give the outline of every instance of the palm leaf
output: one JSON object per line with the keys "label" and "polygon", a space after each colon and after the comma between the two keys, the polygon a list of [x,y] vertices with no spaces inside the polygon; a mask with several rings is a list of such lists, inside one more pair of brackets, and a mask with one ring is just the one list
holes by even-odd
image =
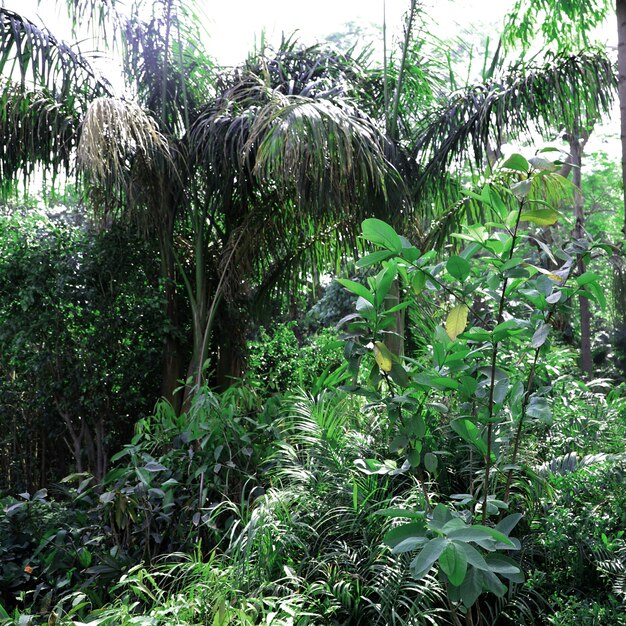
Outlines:
{"label": "palm leaf", "polygon": [[550,62],[540,67],[513,66],[499,78],[463,90],[451,95],[447,103],[426,117],[414,144],[414,155],[421,164],[422,170],[417,182],[418,187],[438,184],[455,165],[468,157],[479,166],[484,162],[487,146],[500,146],[505,140],[537,130],[546,138],[563,126],[571,127],[577,119],[584,125],[592,125],[601,115],[609,110],[616,87],[616,77],[612,64],[604,54],[595,52],[569,56],[557,56]]}

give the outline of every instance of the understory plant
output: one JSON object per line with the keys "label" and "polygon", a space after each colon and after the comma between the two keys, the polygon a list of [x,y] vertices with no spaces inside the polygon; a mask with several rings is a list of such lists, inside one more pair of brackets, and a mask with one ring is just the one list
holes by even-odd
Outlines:
{"label": "understory plant", "polygon": [[[562,209],[578,190],[556,173],[557,165],[540,154],[530,159],[514,153],[486,182],[478,192],[466,191],[466,202],[477,203],[489,218],[485,223],[468,225],[454,237],[458,243],[455,253],[442,261],[434,251],[423,253],[386,223],[372,218],[362,222],[362,237],[376,248],[357,262],[357,268],[380,267],[380,271],[364,284],[343,278],[339,281],[358,297],[355,312],[342,320],[346,326],[345,352],[353,378],[346,390],[366,397],[370,409],[382,411],[387,420],[389,444],[387,458],[367,458],[356,461],[365,474],[414,475],[421,486],[421,500],[417,508],[385,508],[378,514],[399,520],[384,538],[395,554],[414,553],[410,568],[413,576],[421,580],[434,570],[445,590],[453,624],[480,622],[482,593],[487,592],[501,598],[525,580],[520,561],[521,542],[510,535],[523,517],[525,492],[533,474],[524,463],[524,436],[528,429],[551,422],[552,387],[537,374],[552,333],[551,322],[556,311],[578,294],[601,303],[603,299],[595,274],[575,275],[576,260],[597,248],[591,241],[576,238],[561,248],[551,250],[538,232],[563,218]],[[407,308],[424,313],[434,301],[438,308],[435,319],[425,326],[422,352],[403,359],[389,347],[397,345],[398,317]],[[390,297],[397,281],[401,282],[404,301]]]}

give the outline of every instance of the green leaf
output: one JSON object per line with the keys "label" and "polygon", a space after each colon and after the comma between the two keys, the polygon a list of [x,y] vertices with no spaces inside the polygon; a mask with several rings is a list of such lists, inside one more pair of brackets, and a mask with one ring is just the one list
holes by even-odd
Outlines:
{"label": "green leaf", "polygon": [[385,534],[383,540],[386,545],[393,548],[406,539],[424,536],[426,529],[425,521],[420,521],[418,522],[412,522],[398,526],[392,529]]}
{"label": "green leaf", "polygon": [[372,243],[380,245],[388,250],[398,253],[402,250],[402,242],[399,236],[390,225],[378,219],[372,218],[362,221],[362,229],[363,237]]}
{"label": "green leaf", "polygon": [[486,538],[490,538],[510,546],[514,546],[514,543],[505,535],[496,529],[481,525],[473,525],[463,529],[454,530],[447,534],[450,539],[455,539],[461,541],[467,542],[471,541],[480,543]]}
{"label": "green leaf", "polygon": [[514,153],[503,163],[502,168],[508,169],[524,173],[528,172],[530,168],[529,162],[520,154]]}
{"label": "green leaf", "polygon": [[480,552],[473,546],[469,543],[465,542],[458,542],[458,545],[462,548],[465,553],[466,558],[469,564],[476,568],[481,570],[488,571],[489,568],[484,558]]}
{"label": "green leaf", "polygon": [[504,518],[496,525],[496,529],[508,536],[515,527],[524,516],[520,513],[514,513],[509,515]]}
{"label": "green leaf", "polygon": [[531,346],[536,349],[540,348],[545,342],[551,329],[551,325],[541,322],[539,326],[533,335],[531,342]]}
{"label": "green leaf", "polygon": [[593,282],[597,282],[599,280],[599,276],[592,272],[585,272],[579,276],[575,280],[576,284],[580,287]]}
{"label": "green leaf", "polygon": [[391,370],[389,373],[390,378],[398,385],[403,388],[407,388],[410,384],[410,380],[404,368],[401,363],[394,359]]}
{"label": "green leaf", "polygon": [[419,295],[425,287],[426,283],[426,274],[420,270],[416,270],[410,274],[410,278],[411,286],[415,295]]}
{"label": "green leaf", "polygon": [[425,545],[429,540],[425,535],[420,537],[411,537],[404,540],[397,544],[392,550],[393,554],[399,554],[408,552],[413,551]]}
{"label": "green leaf", "polygon": [[480,573],[483,583],[483,589],[488,592],[492,593],[498,597],[502,597],[506,594],[507,588],[497,577],[496,575],[489,571],[481,571]]}
{"label": "green leaf", "polygon": [[537,396],[533,395],[530,400],[526,410],[526,414],[531,417],[534,417],[549,425],[552,421],[552,413],[546,397]]}
{"label": "green leaf", "polygon": [[399,508],[385,508],[387,509],[382,509],[375,512],[374,515],[382,516],[387,517],[402,517],[412,519],[417,519],[424,520],[424,512]]}
{"label": "green leaf", "polygon": [[471,267],[469,262],[465,259],[457,255],[454,255],[447,260],[446,267],[448,273],[455,278],[463,282],[471,274]]}
{"label": "green leaf", "polygon": [[482,592],[482,576],[480,572],[472,569],[470,569],[459,589],[461,599],[464,606],[468,608],[474,605],[474,604]]}
{"label": "green leaf", "polygon": [[337,281],[343,286],[353,293],[363,298],[373,305],[375,301],[373,293],[363,285],[354,281],[348,279],[344,279],[338,278]]}
{"label": "green leaf", "polygon": [[455,542],[450,542],[445,548],[439,558],[439,564],[442,570],[448,577],[451,584],[455,586],[460,586],[466,575],[468,563],[465,553]]}
{"label": "green leaf", "polygon": [[532,181],[529,179],[527,179],[514,184],[511,188],[512,193],[519,199],[526,197],[529,193],[531,189]]}
{"label": "green leaf", "polygon": [[375,360],[378,365],[380,369],[386,372],[390,372],[392,368],[393,364],[393,355],[383,342],[378,341],[374,343],[373,349]]}
{"label": "green leaf", "polygon": [[533,166],[533,168],[539,171],[556,172],[558,168],[554,163],[547,159],[537,156],[529,159],[529,163]]}
{"label": "green leaf", "polygon": [[392,251],[388,250],[380,250],[369,254],[363,257],[356,262],[356,268],[364,268],[373,265],[377,264],[394,256],[396,254]]}
{"label": "green leaf", "polygon": [[424,459],[424,466],[427,471],[433,474],[437,471],[438,463],[438,459],[436,455],[430,452],[425,454]]}
{"label": "green leaf", "polygon": [[523,575],[521,570],[517,563],[512,558],[500,554],[495,553],[491,554],[487,554],[485,559],[490,571],[506,577],[513,576],[517,578],[521,575],[523,581]]}
{"label": "green leaf", "polygon": [[483,455],[487,453],[487,448],[486,444],[482,438],[478,429],[474,423],[469,420],[460,418],[455,420],[450,423],[451,428],[464,440],[469,443],[474,445]]}
{"label": "green leaf", "polygon": [[394,264],[383,269],[372,279],[375,289],[375,302],[376,306],[381,306],[388,294],[392,284],[397,275],[397,266]]}
{"label": "green leaf", "polygon": [[427,574],[444,550],[450,543],[447,538],[438,537],[429,541],[424,547],[417,557],[411,563],[410,568],[415,578],[420,579]]}
{"label": "green leaf", "polygon": [[548,208],[536,209],[529,211],[521,212],[520,221],[527,221],[542,226],[547,226],[555,224],[558,220],[559,214],[556,210]]}

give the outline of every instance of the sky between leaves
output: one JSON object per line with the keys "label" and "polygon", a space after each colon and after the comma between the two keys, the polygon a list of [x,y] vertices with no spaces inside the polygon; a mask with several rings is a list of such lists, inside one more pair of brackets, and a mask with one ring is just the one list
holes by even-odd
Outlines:
{"label": "sky between leaves", "polygon": [[[204,27],[208,34],[206,43],[207,51],[222,65],[233,65],[243,61],[259,42],[263,31],[267,43],[276,45],[280,42],[281,34],[290,35],[295,32],[302,43],[309,44],[323,40],[330,35],[348,31],[350,23],[358,25],[371,35],[376,55],[382,57],[382,37],[381,26],[385,12],[390,35],[401,33],[403,15],[409,5],[409,0],[315,0],[311,2],[299,2],[292,0],[205,0],[196,2],[205,19]],[[493,39],[500,33],[505,15],[515,0],[422,0],[425,14],[430,18],[429,29],[438,37],[444,39],[461,36],[465,40],[479,45],[483,34],[491,33]],[[0,6],[16,11],[37,24],[44,24],[55,36],[70,42],[74,40],[64,12],[64,0],[0,0]],[[597,128],[587,150],[603,150],[616,157],[620,152],[615,123],[611,122],[601,128]],[[611,47],[617,45],[614,24],[609,23],[597,33],[599,39]],[[115,86],[117,78],[111,74],[111,60],[101,60],[93,62]],[[90,51],[94,47],[87,39],[79,43],[82,51]]]}

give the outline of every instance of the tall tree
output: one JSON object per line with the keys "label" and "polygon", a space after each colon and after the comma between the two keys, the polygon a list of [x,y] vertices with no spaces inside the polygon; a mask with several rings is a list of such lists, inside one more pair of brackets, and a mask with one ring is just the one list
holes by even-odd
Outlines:
{"label": "tall tree", "polygon": [[[304,261],[328,262],[332,251],[355,245],[356,223],[376,205],[383,208],[391,188],[402,188],[392,162],[393,146],[357,104],[358,75],[349,56],[332,55],[316,47],[304,51],[288,41],[274,54],[263,54],[233,72],[215,76],[212,63],[202,54],[201,41],[191,14],[191,3],[172,0],[151,5],[148,20],[117,14],[113,1],[107,5],[121,35],[127,78],[135,100],[113,98],[110,92],[81,98],[70,146],[76,146],[79,132],[78,156],[97,208],[109,218],[130,216],[155,234],[159,242],[170,318],[176,328],[176,284],[181,279],[191,308],[193,336],[191,361],[186,371],[179,368],[176,346],[167,341],[164,395],[171,396],[177,378],[188,373],[198,385],[211,344],[223,363],[234,353],[227,340],[244,330],[236,316],[252,299],[251,291],[266,295],[285,275],[296,275]],[[25,21],[12,19],[3,32],[3,50],[19,57],[26,43],[34,48],[23,63],[38,81],[35,59],[53,57],[61,47],[58,41],[31,36],[38,31]],[[71,15],[94,20],[97,2],[70,2]],[[64,99],[77,99],[68,81]],[[227,366],[222,376],[238,373],[235,367]],[[64,167],[72,167],[70,149]],[[31,152],[31,160],[43,159]]]}

